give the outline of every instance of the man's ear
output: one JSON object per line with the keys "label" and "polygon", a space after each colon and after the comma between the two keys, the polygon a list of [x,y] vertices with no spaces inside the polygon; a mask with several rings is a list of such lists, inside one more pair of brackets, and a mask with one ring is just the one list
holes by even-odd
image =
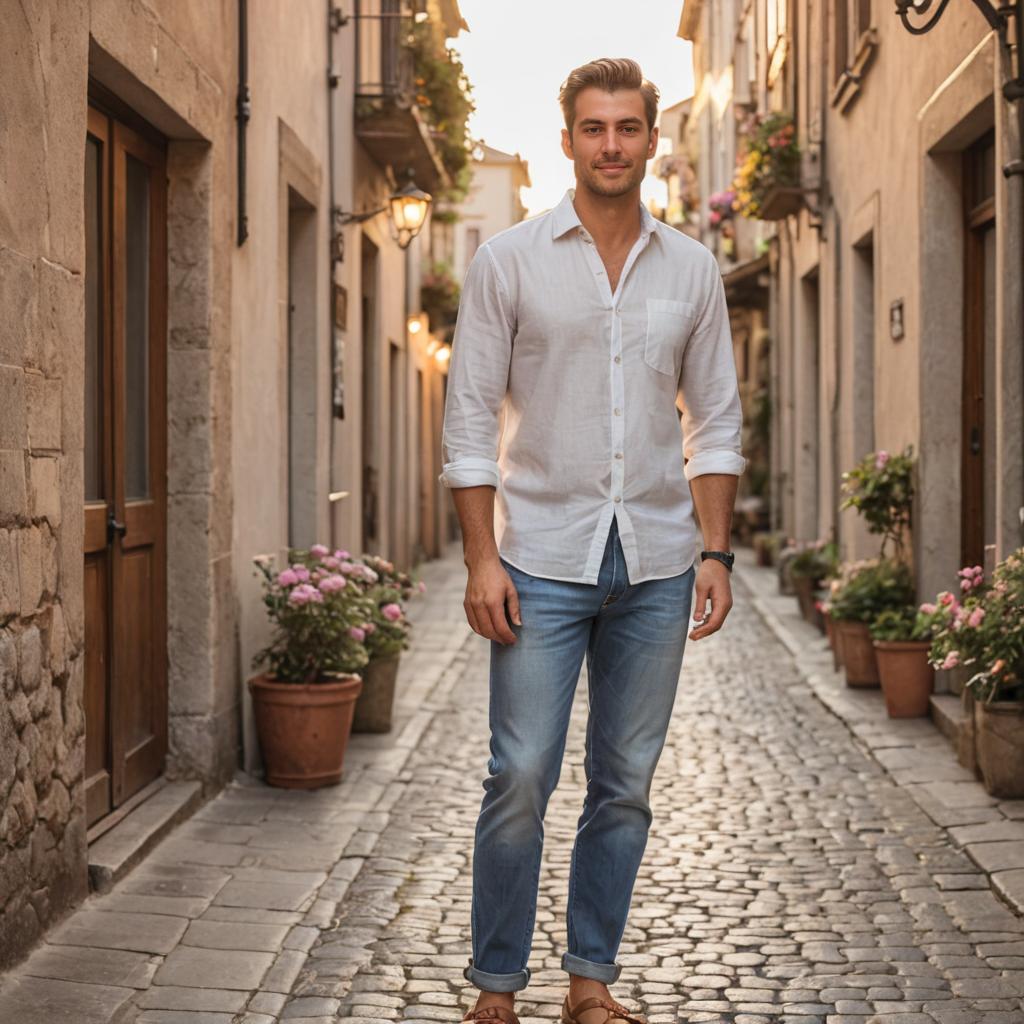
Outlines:
{"label": "man's ear", "polygon": [[656,126],[651,129],[651,135],[647,154],[648,158],[652,158],[655,154],[659,137],[659,128]]}
{"label": "man's ear", "polygon": [[574,159],[571,136],[567,128],[563,128],[561,131],[561,144],[564,155],[571,160]]}

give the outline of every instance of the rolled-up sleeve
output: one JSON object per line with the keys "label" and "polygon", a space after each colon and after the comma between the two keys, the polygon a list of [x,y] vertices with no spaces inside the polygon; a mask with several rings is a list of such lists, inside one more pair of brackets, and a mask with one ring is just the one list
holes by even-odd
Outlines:
{"label": "rolled-up sleeve", "polygon": [[684,473],[688,480],[704,474],[722,474],[741,475],[747,463],[741,452],[742,414],[724,286],[716,261],[711,256],[709,294],[685,348],[679,378],[679,387],[683,408],[681,422],[683,434]]}
{"label": "rolled-up sleeve", "polygon": [[449,366],[442,438],[443,471],[437,479],[448,488],[458,488],[484,485],[499,486],[500,478],[497,460],[499,437],[499,413],[506,392],[514,329],[509,292],[489,245],[479,247],[468,269],[462,292]]}

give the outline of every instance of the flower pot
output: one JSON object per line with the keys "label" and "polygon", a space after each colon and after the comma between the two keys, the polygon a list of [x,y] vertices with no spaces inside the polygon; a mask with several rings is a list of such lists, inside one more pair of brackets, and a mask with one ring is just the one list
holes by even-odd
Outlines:
{"label": "flower pot", "polygon": [[769,544],[769,535],[761,533],[755,533],[752,538],[752,542],[756,558],[756,564],[760,567],[770,567],[772,563],[771,551]]}
{"label": "flower pot", "polygon": [[757,216],[759,220],[772,221],[781,220],[799,213],[803,205],[803,192],[799,186],[783,186],[777,185],[770,188],[763,197]]}
{"label": "flower pot", "polygon": [[344,756],[351,728],[354,705],[364,682],[358,675],[351,674],[327,681],[303,684],[283,683],[261,675],[249,680],[259,740],[265,768],[265,780],[268,784],[285,788],[311,789],[338,783],[341,779]]}
{"label": "flower pot", "polygon": [[809,623],[813,623],[815,611],[814,605],[816,588],[814,578],[802,576],[792,576],[792,584],[803,619]]}
{"label": "flower pot", "polygon": [[823,616],[825,631],[828,643],[832,651],[834,671],[839,671],[842,665],[840,638],[835,622],[830,615]]}
{"label": "flower pot", "polygon": [[975,700],[975,738],[977,757],[985,789],[990,795],[1005,799],[1024,799],[1024,703],[1015,701],[996,701],[989,703]]}
{"label": "flower pot", "polygon": [[396,678],[400,661],[400,652],[392,655],[371,660],[360,672],[364,685],[355,706],[352,728],[353,732],[383,733],[391,731]]}
{"label": "flower pot", "polygon": [[934,671],[927,658],[930,641],[874,641],[880,679],[888,715],[892,718],[926,717],[929,713],[929,701],[934,685]]}
{"label": "flower pot", "polygon": [[876,687],[880,685],[876,655],[872,640],[866,624],[861,622],[846,620],[838,620],[833,624],[839,633],[847,685],[851,687]]}

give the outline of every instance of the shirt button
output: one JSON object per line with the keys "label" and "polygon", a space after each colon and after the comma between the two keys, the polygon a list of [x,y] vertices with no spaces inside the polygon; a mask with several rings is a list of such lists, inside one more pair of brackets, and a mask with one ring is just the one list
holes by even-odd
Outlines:
{"label": "shirt button", "polygon": [[623,454],[619,452],[618,452],[616,453],[615,454],[615,458],[620,460],[623,458]]}
{"label": "shirt button", "polygon": [[614,500],[616,503],[620,503],[621,501],[621,497],[619,496],[615,496]]}
{"label": "shirt button", "polygon": [[621,411],[617,406],[613,411],[614,415],[618,416],[621,415]]}
{"label": "shirt button", "polygon": [[621,363],[621,356],[617,355],[614,358],[614,362],[618,364],[619,363]]}

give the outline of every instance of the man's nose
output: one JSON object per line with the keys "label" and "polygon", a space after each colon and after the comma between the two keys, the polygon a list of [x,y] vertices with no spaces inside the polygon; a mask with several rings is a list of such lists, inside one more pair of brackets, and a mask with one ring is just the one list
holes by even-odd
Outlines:
{"label": "man's nose", "polygon": [[603,142],[603,151],[606,157],[611,157],[618,156],[621,151],[620,141],[616,132],[610,131],[605,136]]}

